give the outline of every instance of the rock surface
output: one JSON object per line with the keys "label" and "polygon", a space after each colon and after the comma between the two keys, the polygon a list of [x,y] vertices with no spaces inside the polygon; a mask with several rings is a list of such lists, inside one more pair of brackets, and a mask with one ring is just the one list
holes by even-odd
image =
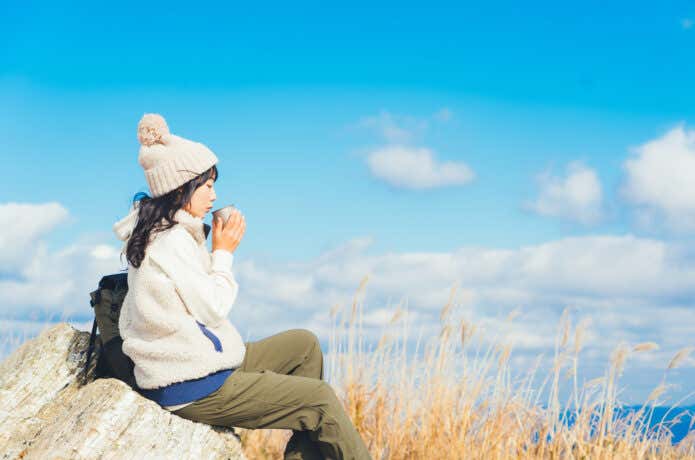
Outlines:
{"label": "rock surface", "polygon": [[60,323],[41,333],[38,337],[23,344],[0,364],[0,459],[245,459],[241,447],[232,429],[211,426],[190,421],[169,413],[157,404],[141,396],[126,384],[116,379],[93,379],[94,364],[90,366],[86,385],[81,382],[90,333],[77,330],[65,323]]}

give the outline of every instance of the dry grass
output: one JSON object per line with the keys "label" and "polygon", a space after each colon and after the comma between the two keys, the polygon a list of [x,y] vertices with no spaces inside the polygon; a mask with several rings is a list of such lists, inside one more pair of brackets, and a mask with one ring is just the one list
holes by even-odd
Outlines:
{"label": "dry grass", "polygon": [[[520,378],[513,378],[510,367],[511,347],[503,343],[490,343],[478,334],[476,326],[465,322],[454,324],[450,321],[452,303],[445,304],[440,316],[442,322],[439,338],[414,352],[405,353],[410,333],[402,310],[398,309],[375,349],[366,351],[363,343],[360,294],[365,290],[364,280],[349,311],[332,310],[333,325],[327,356],[327,377],[341,397],[347,411],[368,446],[374,459],[603,459],[668,459],[695,458],[695,432],[673,446],[665,425],[652,423],[654,404],[668,388],[665,372],[663,382],[654,389],[642,408],[632,415],[617,417],[615,411],[620,404],[618,379],[631,353],[647,353],[657,349],[657,344],[650,342],[630,346],[623,344],[616,348],[604,376],[578,385],[578,360],[588,322],[582,321],[573,331],[566,311],[561,319],[552,368],[537,384],[540,359]],[[290,433],[282,430],[242,430],[242,443],[249,459],[280,459]],[[666,372],[683,361],[692,350],[687,348],[678,352],[665,366]],[[568,401],[560,401],[560,385],[569,379]],[[518,313],[514,312],[506,319],[511,322]],[[395,338],[387,332],[398,329]],[[572,417],[576,423],[567,423],[567,417]]]}

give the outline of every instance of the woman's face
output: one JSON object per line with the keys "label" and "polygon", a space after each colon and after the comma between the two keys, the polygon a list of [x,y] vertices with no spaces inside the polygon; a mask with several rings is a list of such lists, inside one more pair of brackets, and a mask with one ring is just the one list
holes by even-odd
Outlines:
{"label": "woman's face", "polygon": [[216,198],[214,187],[214,180],[211,178],[195,190],[191,198],[189,203],[182,208],[187,211],[195,217],[203,218],[212,208],[212,204]]}

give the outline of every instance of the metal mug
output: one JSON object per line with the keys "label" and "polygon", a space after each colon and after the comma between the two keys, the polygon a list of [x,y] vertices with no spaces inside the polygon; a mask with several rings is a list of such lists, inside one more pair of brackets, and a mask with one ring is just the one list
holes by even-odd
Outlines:
{"label": "metal mug", "polygon": [[232,204],[216,210],[212,212],[213,218],[214,219],[220,217],[222,220],[223,224],[226,224],[227,220],[228,220],[234,210],[236,209],[234,205]]}

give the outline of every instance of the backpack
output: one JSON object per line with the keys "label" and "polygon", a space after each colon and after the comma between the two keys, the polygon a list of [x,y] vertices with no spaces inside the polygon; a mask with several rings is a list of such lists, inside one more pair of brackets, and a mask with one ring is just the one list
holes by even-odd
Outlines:
{"label": "backpack", "polygon": [[[84,384],[86,382],[92,354],[97,346],[100,350],[95,369],[95,378],[113,377],[123,381],[137,391],[137,386],[133,371],[134,363],[122,350],[123,341],[119,334],[118,324],[121,307],[128,290],[127,277],[127,272],[103,276],[96,290],[90,292],[90,304],[94,310],[95,316],[90,337],[84,373]],[[97,327],[100,332],[97,336]]]}
{"label": "backpack", "polygon": [[[127,271],[102,277],[96,290],[90,292],[90,304],[94,310],[95,317],[92,326],[84,371],[83,383],[86,383],[92,354],[96,345],[100,349],[95,370],[95,378],[113,377],[123,381],[137,391],[139,391],[133,372],[134,363],[122,350],[123,341],[120,335],[118,326],[121,307],[128,290]],[[204,235],[206,239],[211,229],[211,225],[203,224]]]}

